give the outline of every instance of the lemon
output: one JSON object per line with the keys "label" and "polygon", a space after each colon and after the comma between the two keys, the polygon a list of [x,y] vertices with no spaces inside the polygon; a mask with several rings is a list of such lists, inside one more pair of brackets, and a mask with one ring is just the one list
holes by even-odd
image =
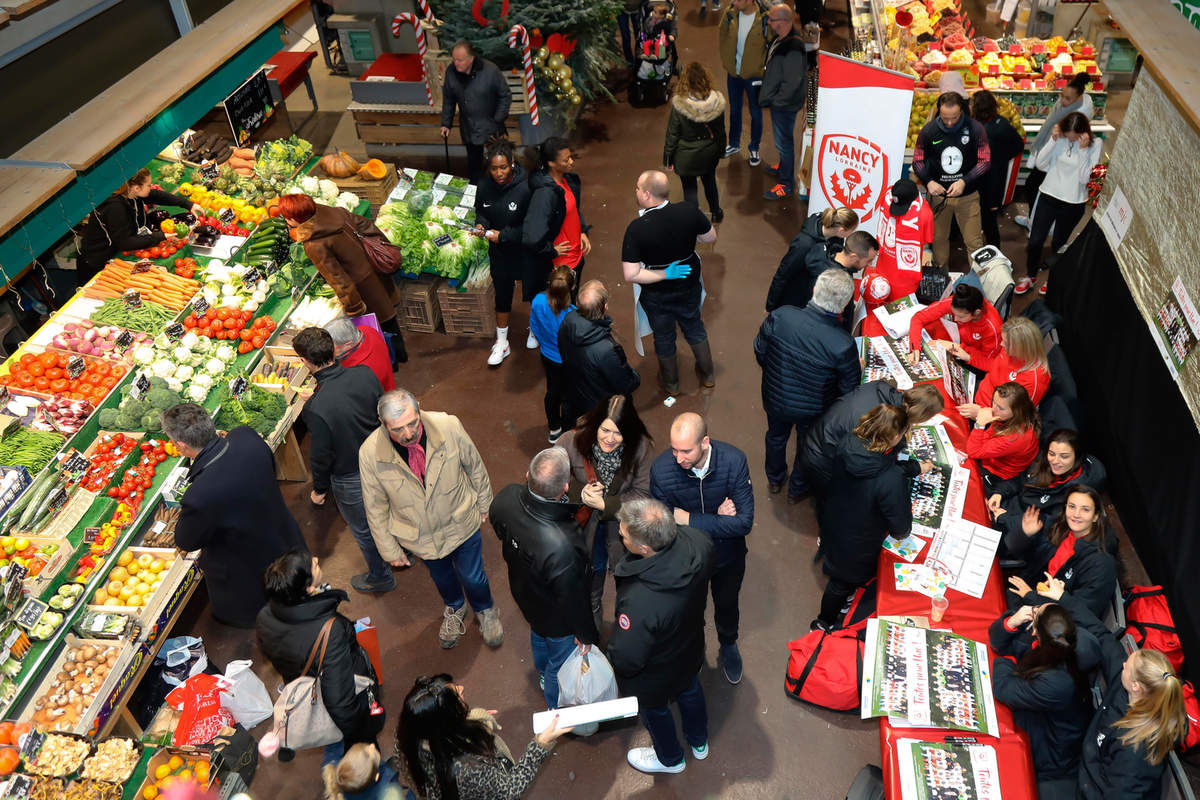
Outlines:
{"label": "lemon", "polygon": [[129,565],[133,561],[134,557],[132,553],[128,549],[120,554],[117,562],[119,566],[124,567]]}

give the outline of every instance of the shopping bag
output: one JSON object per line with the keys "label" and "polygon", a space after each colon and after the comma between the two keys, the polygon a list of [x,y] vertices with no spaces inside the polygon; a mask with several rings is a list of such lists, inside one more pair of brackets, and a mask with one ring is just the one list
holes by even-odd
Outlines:
{"label": "shopping bag", "polygon": [[252,662],[248,660],[229,662],[224,676],[226,683],[220,695],[221,704],[233,717],[238,723],[248,730],[253,728],[263,721],[272,716],[273,706],[265,684],[250,669]]}
{"label": "shopping bag", "polygon": [[189,678],[207,670],[208,662],[203,643],[199,637],[183,636],[168,639],[164,642],[155,661],[161,660],[166,664],[162,674],[163,679],[168,685],[179,686]]}
{"label": "shopping bag", "polygon": [[614,672],[606,657],[595,645],[586,654],[582,653],[582,648],[578,645],[559,670],[558,674],[560,707],[579,705],[617,699],[618,693]]}
{"label": "shopping bag", "polygon": [[189,678],[170,692],[166,700],[172,707],[182,712],[171,743],[177,747],[206,744],[214,739],[225,727],[234,725],[235,721],[231,714],[222,707],[220,695],[224,688],[225,678],[201,672]]}
{"label": "shopping bag", "polygon": [[375,673],[377,683],[381,685],[383,672],[381,666],[381,662],[377,629],[372,625],[369,617],[364,617],[355,622],[356,640],[366,653]]}

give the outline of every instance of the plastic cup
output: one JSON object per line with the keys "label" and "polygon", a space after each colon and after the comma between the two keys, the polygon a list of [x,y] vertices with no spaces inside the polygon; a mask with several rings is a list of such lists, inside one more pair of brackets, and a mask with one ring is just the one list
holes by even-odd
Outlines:
{"label": "plastic cup", "polygon": [[943,595],[937,595],[932,598],[931,605],[931,621],[937,624],[941,622],[948,608],[948,599]]}

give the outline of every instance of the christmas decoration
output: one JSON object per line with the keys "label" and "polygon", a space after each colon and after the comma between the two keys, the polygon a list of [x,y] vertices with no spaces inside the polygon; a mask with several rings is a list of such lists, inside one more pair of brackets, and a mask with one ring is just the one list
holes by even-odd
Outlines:
{"label": "christmas decoration", "polygon": [[423,18],[432,22],[436,21],[435,20],[433,13],[429,5],[428,0],[417,0],[417,4]]}
{"label": "christmas decoration", "polygon": [[427,53],[427,41],[419,20],[414,13],[399,13],[394,19],[392,25],[393,35],[398,36],[405,25],[411,25],[415,33],[418,49],[417,53],[422,63],[422,76],[429,105],[434,106],[429,80],[428,71],[425,61]]}
{"label": "christmas decoration", "polygon": [[522,55],[524,87],[529,98],[529,110],[531,123],[535,126],[539,124],[539,116],[531,53],[531,47],[528,33],[522,25],[514,25],[509,33],[508,40],[510,48],[519,48]]}

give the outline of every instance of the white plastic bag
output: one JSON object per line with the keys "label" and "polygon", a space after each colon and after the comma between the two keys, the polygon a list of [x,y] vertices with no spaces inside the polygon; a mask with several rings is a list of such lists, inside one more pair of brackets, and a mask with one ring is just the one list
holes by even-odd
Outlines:
{"label": "white plastic bag", "polygon": [[250,670],[252,663],[249,659],[229,662],[224,677],[226,686],[220,694],[221,704],[245,729],[249,730],[273,715],[273,705],[265,684]]}
{"label": "white plastic bag", "polygon": [[560,707],[572,706],[617,699],[618,691],[613,669],[601,651],[595,645],[585,655],[581,651],[581,647],[577,645],[573,652],[563,664],[558,673]]}

